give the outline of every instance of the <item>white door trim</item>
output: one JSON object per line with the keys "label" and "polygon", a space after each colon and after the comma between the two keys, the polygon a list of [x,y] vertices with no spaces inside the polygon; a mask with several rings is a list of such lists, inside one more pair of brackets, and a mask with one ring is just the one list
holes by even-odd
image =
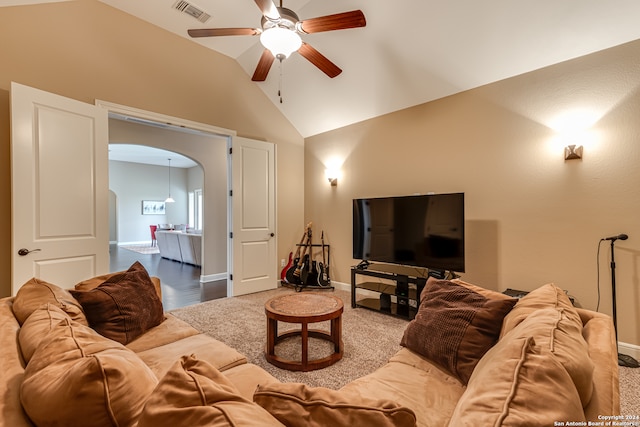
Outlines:
{"label": "white door trim", "polygon": [[232,130],[175,117],[123,105],[101,100],[96,100],[95,105],[105,108],[111,113],[122,114],[120,115],[139,118],[155,122],[163,123],[214,134],[224,137],[231,137],[236,136],[237,132]]}

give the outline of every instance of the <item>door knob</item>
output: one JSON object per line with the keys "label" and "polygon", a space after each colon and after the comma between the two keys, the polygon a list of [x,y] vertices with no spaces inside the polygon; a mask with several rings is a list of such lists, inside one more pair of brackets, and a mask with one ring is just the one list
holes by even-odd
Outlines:
{"label": "door knob", "polygon": [[276,235],[274,233],[270,233],[270,237],[274,237]]}
{"label": "door knob", "polygon": [[32,252],[41,251],[41,249],[39,249],[29,250],[25,248],[22,248],[18,250],[18,255],[23,256],[25,256]]}

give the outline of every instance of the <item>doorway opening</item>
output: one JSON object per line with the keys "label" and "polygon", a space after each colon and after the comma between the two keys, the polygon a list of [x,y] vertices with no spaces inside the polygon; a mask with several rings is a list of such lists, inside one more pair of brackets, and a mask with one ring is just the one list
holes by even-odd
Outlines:
{"label": "doorway opening", "polygon": [[[221,143],[212,144],[210,139],[200,144],[176,144],[175,140],[153,140],[153,146],[178,152],[198,161],[204,169],[203,219],[206,237],[203,243],[202,258],[204,262],[201,283],[217,280],[227,280],[226,296],[236,296],[277,287],[277,257],[275,177],[275,144],[269,142],[237,137],[234,131],[98,100],[95,104],[108,111],[109,117],[121,119],[113,122],[144,122],[151,127],[161,127],[192,134],[205,134],[210,138],[216,139]],[[217,199],[218,193],[226,198],[227,204],[211,204],[211,200]],[[223,157],[216,154],[223,152],[227,161],[220,167],[216,167],[215,160]],[[226,254],[225,262],[211,254]]]}
{"label": "doorway opening", "polygon": [[[150,273],[161,278],[165,310],[227,296],[227,219],[228,167],[227,148],[229,136],[170,123],[131,116],[111,111],[109,115],[109,173],[110,189],[117,194],[117,243],[110,245],[110,267],[113,272],[125,269],[139,259]],[[165,224],[173,224],[175,229],[189,233],[189,239],[199,246],[189,259],[182,260],[183,251],[177,250],[178,257],[168,254],[140,254],[122,249],[118,244],[137,243],[151,247],[152,243],[150,226],[155,224],[158,228]],[[145,212],[141,204],[145,201],[149,201],[165,208],[150,214]],[[173,230],[164,236],[173,239],[178,231]],[[176,203],[169,203],[164,200],[169,193]]]}

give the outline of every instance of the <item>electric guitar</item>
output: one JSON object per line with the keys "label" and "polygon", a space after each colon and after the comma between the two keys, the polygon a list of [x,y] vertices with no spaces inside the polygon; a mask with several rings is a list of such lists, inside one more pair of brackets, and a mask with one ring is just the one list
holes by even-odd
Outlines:
{"label": "electric guitar", "polygon": [[309,248],[309,236],[311,232],[311,228],[308,228],[307,231],[306,242],[303,246],[302,254],[302,258],[296,266],[293,272],[294,280],[293,278],[295,284],[301,284],[302,282],[301,276],[301,272],[306,269],[305,267],[308,262],[309,258],[307,251]]}
{"label": "electric guitar", "polygon": [[289,284],[300,284],[299,275],[299,271],[296,276],[296,270],[301,261],[300,252],[303,246],[303,243],[311,227],[311,221],[306,227],[299,244],[297,247],[295,256],[293,261],[290,267],[286,270],[285,277],[285,282]]}
{"label": "electric guitar", "polygon": [[312,260],[313,254],[312,233],[310,228],[308,235],[307,242],[308,253],[305,257],[301,271],[300,279],[303,286],[315,285],[317,281],[317,276],[318,272],[317,269],[316,261]]}
{"label": "electric guitar", "polygon": [[331,285],[331,281],[329,275],[329,267],[326,260],[325,249],[324,235],[324,231],[322,231],[321,237],[323,262],[320,262],[318,268],[319,271],[317,275],[317,282],[318,286],[327,287]]}
{"label": "electric guitar", "polygon": [[293,256],[293,252],[290,252],[289,255],[287,264],[284,267],[281,271],[280,277],[282,282],[285,282],[286,284],[286,274],[288,270],[292,265]]}

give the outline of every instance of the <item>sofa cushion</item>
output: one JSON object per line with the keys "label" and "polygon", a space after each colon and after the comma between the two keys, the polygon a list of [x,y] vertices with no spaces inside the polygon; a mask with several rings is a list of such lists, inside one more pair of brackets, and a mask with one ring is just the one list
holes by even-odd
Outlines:
{"label": "sofa cushion", "polygon": [[342,391],[337,391],[321,387],[310,387],[301,383],[273,383],[258,386],[253,397],[254,401],[264,408],[277,419],[288,427],[323,427],[327,426],[338,427],[368,426],[385,427],[392,427],[396,426],[411,427],[416,425],[416,416],[412,410],[389,400],[385,400],[361,398]]}
{"label": "sofa cushion", "polygon": [[188,426],[192,427],[205,426],[238,426],[283,426],[261,407],[242,397],[230,381],[211,365],[192,356],[182,356],[164,376],[148,400],[138,422],[138,427],[177,426]]}
{"label": "sofa cushion", "polygon": [[509,336],[520,337],[530,336],[534,338],[536,345],[542,349],[551,353],[563,366],[571,378],[579,394],[583,407],[589,403],[593,390],[593,380],[594,364],[590,358],[588,346],[582,335],[582,323],[575,310],[568,310],[564,308],[548,308],[538,310],[532,313],[507,335]]}
{"label": "sofa cushion", "polygon": [[238,365],[226,370],[221,371],[224,376],[231,381],[238,391],[240,395],[253,402],[253,395],[258,385],[263,384],[279,383],[280,381],[260,366],[250,363],[246,363],[244,364]]}
{"label": "sofa cushion", "polygon": [[110,426],[133,426],[141,412],[145,402],[157,384],[157,379],[146,365],[132,352],[117,342],[104,338],[88,327],[67,319],[54,326],[48,337],[38,347],[26,368],[20,392],[22,405],[29,418],[37,425],[87,426],[89,421],[91,425]]}
{"label": "sofa cushion", "polygon": [[469,425],[504,427],[509,426],[548,427],[559,421],[568,421],[577,422],[585,420],[581,402],[571,378],[563,367],[550,352],[543,350],[535,344],[534,337],[520,337],[513,335],[502,339],[492,349],[488,351],[478,364],[470,379],[466,390],[461,397],[451,418],[449,426],[454,427]]}
{"label": "sofa cushion", "polygon": [[25,322],[28,317],[36,310],[44,304],[50,303],[59,307],[71,317],[75,321],[88,326],[88,323],[81,305],[72,295],[69,291],[60,287],[37,278],[32,278],[19,289],[15,297],[13,305],[14,315],[21,325]]}
{"label": "sofa cushion", "polygon": [[162,378],[178,359],[186,353],[193,354],[197,358],[210,364],[218,370],[223,371],[248,362],[246,357],[234,349],[224,343],[204,334],[197,334],[163,345],[137,353],[141,360],[153,371],[157,378]]}
{"label": "sofa cushion", "polygon": [[104,336],[124,344],[129,343],[149,329],[160,324],[164,319],[162,303],[146,270],[137,260],[127,271],[113,275],[100,285],[92,290],[86,291],[71,290],[72,295],[81,303],[91,327]]}
{"label": "sofa cushion", "polygon": [[26,363],[28,363],[42,340],[48,336],[54,326],[66,319],[70,319],[69,315],[64,312],[59,306],[50,303],[46,303],[30,315],[21,327],[18,335],[21,352]]}
{"label": "sofa cushion", "polygon": [[143,334],[127,344],[125,346],[136,353],[138,353],[149,350],[175,342],[187,337],[200,334],[200,332],[188,323],[168,313],[165,313],[165,320],[160,324],[148,330]]}
{"label": "sofa cushion", "polygon": [[401,344],[434,362],[440,367],[466,384],[475,366],[480,359],[497,341],[504,317],[516,303],[515,299],[496,293],[483,295],[464,285],[445,280],[428,280],[422,292],[419,309],[415,319],[411,321],[405,331]]}
{"label": "sofa cushion", "polygon": [[505,317],[500,337],[512,330],[532,313],[537,310],[547,308],[561,308],[567,310],[570,316],[579,318],[578,314],[564,291],[552,283],[548,283],[532,291],[520,299],[510,313]]}
{"label": "sofa cushion", "polygon": [[449,374],[422,356],[406,348],[401,348],[395,355],[390,358],[389,362],[368,375],[358,378],[342,387],[341,391],[366,398],[375,399],[389,399],[414,411],[419,426],[446,426],[455,408],[457,402],[465,389],[458,379]]}

